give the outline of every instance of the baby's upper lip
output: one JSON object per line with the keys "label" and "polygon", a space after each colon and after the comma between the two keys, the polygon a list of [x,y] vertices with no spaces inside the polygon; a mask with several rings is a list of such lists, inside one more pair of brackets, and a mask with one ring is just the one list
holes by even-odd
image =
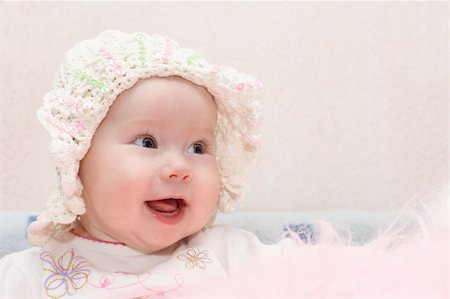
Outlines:
{"label": "baby's upper lip", "polygon": [[185,205],[188,202],[186,197],[182,195],[176,194],[169,194],[171,195],[166,195],[158,196],[154,199],[153,199],[147,201],[155,201],[168,199],[172,199],[181,200]]}

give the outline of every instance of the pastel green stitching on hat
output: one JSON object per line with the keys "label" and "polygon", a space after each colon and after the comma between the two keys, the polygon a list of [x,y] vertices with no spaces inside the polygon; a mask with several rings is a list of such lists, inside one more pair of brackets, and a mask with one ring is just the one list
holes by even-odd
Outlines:
{"label": "pastel green stitching on hat", "polygon": [[87,82],[88,84],[104,93],[108,91],[108,86],[104,83],[97,80],[93,78],[86,73],[79,69],[75,69],[74,73],[79,79]]}
{"label": "pastel green stitching on hat", "polygon": [[140,33],[138,33],[136,34],[136,38],[138,45],[138,58],[142,67],[146,67],[147,65],[146,55],[147,53],[144,42],[145,38],[144,34]]}
{"label": "pastel green stitching on hat", "polygon": [[188,65],[191,65],[194,61],[199,59],[201,58],[199,54],[195,53],[194,53],[188,57],[187,61]]}

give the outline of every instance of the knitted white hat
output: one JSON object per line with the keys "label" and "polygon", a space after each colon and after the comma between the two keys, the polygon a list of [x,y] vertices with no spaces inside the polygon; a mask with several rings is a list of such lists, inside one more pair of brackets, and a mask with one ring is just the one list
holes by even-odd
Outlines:
{"label": "knitted white hat", "polygon": [[140,79],[155,77],[179,76],[207,89],[215,99],[217,110],[217,125],[216,136],[218,165],[222,183],[220,192],[219,209],[226,212],[232,210],[232,204],[242,196],[243,176],[255,159],[260,143],[260,136],[255,133],[259,123],[261,83],[254,78],[227,67],[210,64],[193,50],[181,48],[172,39],[157,35],[149,36],[143,33],[128,34],[117,31],[105,31],[95,38],[79,42],[66,53],[60,69],[55,76],[53,90],[45,95],[43,106],[38,109],[37,114],[40,121],[50,133],[52,139],[49,149],[57,170],[58,180],[58,189],[49,197],[46,210],[28,228],[29,239],[36,245],[41,246],[54,234],[68,229],[78,216],[85,213],[85,205],[81,197],[82,185],[78,176],[79,164],[89,149],[93,135],[114,101],[120,93],[130,88]]}

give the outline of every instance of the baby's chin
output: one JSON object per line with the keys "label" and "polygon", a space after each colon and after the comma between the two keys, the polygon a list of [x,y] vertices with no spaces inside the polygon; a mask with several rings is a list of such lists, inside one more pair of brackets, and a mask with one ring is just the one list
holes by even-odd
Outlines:
{"label": "baby's chin", "polygon": [[131,236],[127,234],[126,239],[121,239],[120,243],[121,242],[125,243],[129,247],[135,250],[145,254],[169,254],[173,253],[180,244],[186,242],[187,239],[191,238],[196,235],[204,229],[212,225],[212,224],[216,217],[212,217],[210,221],[196,229],[189,232],[184,232],[184,234],[176,236],[172,235],[167,236],[164,239],[164,236],[160,236],[156,241],[155,239],[143,240],[138,238],[133,240],[129,237]]}
{"label": "baby's chin", "polygon": [[118,226],[117,224],[103,225],[103,226],[98,223],[91,223],[88,217],[83,217],[75,223],[73,230],[76,234],[84,238],[105,243],[109,243],[125,245],[136,251],[146,254],[164,253],[169,254],[184,240],[196,234],[205,228],[212,226],[215,220],[217,212],[217,208],[210,212],[210,217],[194,217],[188,213],[184,222],[172,224],[162,223],[156,220],[148,227],[141,226],[133,228],[129,226]]}
{"label": "baby's chin", "polygon": [[190,228],[187,230],[173,230],[172,233],[158,233],[156,240],[154,238],[150,239],[144,239],[150,236],[148,234],[143,238],[137,235],[127,234],[123,234],[124,238],[117,238],[122,242],[134,250],[147,254],[164,253],[169,254],[175,250],[179,245],[187,239],[197,235],[201,231],[213,225],[216,219],[217,210],[214,210],[211,216],[200,221],[185,223],[182,225]]}

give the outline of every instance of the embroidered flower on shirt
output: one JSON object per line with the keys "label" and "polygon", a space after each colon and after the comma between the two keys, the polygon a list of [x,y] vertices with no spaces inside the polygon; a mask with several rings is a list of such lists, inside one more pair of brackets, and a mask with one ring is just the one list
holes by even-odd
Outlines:
{"label": "embroidered flower on shirt", "polygon": [[46,250],[40,255],[41,259],[44,263],[44,271],[49,273],[44,282],[44,287],[46,290],[48,296],[52,298],[60,298],[66,295],[72,296],[88,282],[88,277],[91,272],[91,264],[83,258],[79,256],[75,256],[73,249],[71,249],[58,258],[58,262],[56,262],[52,254]]}
{"label": "embroidered flower on shirt", "polygon": [[185,267],[188,269],[192,269],[196,267],[200,268],[201,269],[205,269],[206,267],[206,263],[212,263],[212,261],[208,256],[208,252],[207,250],[199,251],[200,250],[193,248],[191,248],[187,250],[185,254],[181,254],[176,257],[181,261],[185,261]]}

